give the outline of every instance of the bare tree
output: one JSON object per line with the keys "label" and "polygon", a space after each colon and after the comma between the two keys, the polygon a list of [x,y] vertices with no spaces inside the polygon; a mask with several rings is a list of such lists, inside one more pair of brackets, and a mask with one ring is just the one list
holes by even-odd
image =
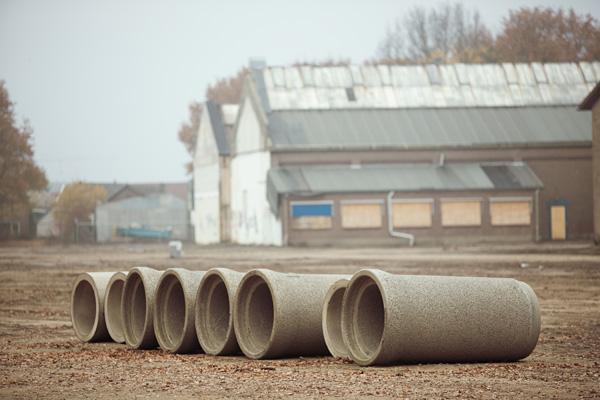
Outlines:
{"label": "bare tree", "polygon": [[378,62],[388,62],[395,59],[399,64],[406,64],[407,60],[415,64],[422,63],[477,62],[486,62],[495,61],[493,49],[494,41],[491,34],[481,21],[478,11],[468,12],[461,3],[452,4],[448,3],[439,6],[428,11],[423,7],[416,6],[403,18],[397,19],[392,27],[388,27],[385,36],[379,44],[377,55]]}

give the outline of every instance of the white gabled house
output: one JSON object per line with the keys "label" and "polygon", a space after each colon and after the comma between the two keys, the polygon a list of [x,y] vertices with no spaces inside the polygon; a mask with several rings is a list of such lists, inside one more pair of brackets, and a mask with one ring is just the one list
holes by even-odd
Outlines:
{"label": "white gabled house", "polygon": [[242,244],[282,245],[281,220],[273,214],[266,197],[267,189],[267,173],[271,167],[271,157],[267,127],[267,119],[262,105],[253,85],[254,80],[246,79],[238,117],[234,131],[243,133],[234,137],[234,156],[231,163],[231,242]]}
{"label": "white gabled house", "polygon": [[191,222],[194,228],[194,234],[195,242],[199,244],[210,244],[230,241],[230,164],[231,156],[230,145],[233,134],[232,128],[235,121],[238,109],[238,105],[218,105],[210,100],[202,105],[202,117],[197,138],[193,164],[193,203],[191,217]]}

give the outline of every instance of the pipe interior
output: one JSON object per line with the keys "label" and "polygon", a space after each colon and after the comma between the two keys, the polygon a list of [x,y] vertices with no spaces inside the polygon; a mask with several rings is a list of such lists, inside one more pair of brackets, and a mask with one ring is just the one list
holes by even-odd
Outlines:
{"label": "pipe interior", "polygon": [[330,341],[329,345],[333,347],[336,353],[341,354],[346,354],[347,352],[343,339],[341,325],[342,302],[346,287],[341,287],[334,291],[334,292],[327,304],[326,315],[326,330]]}
{"label": "pipe interior", "polygon": [[247,289],[242,292],[243,300],[243,314],[240,322],[242,326],[240,327],[244,337],[237,337],[240,344],[244,344],[247,349],[256,354],[263,352],[269,345],[274,323],[274,311],[272,295],[268,285],[260,276],[254,276],[245,282],[245,286]]}
{"label": "pipe interior", "polygon": [[173,275],[171,275],[168,282],[163,303],[162,321],[165,335],[165,338],[171,347],[173,347],[181,341],[184,333],[185,317],[186,310],[185,307],[185,296],[182,285],[179,279]]}
{"label": "pipe interior", "polygon": [[91,283],[86,280],[81,280],[77,285],[74,295],[73,306],[73,322],[75,327],[82,337],[86,337],[90,335],[96,323],[98,311],[98,306],[95,293]]}
{"label": "pipe interior", "polygon": [[106,305],[105,316],[107,324],[115,335],[122,337],[123,335],[123,322],[121,304],[124,281],[120,279],[112,282],[111,286],[108,289],[106,295]]}
{"label": "pipe interior", "polygon": [[139,343],[142,339],[146,321],[146,314],[147,310],[146,303],[146,295],[143,281],[139,275],[134,275],[133,290],[132,288],[131,295],[130,313],[131,327],[130,332],[132,335],[135,343]]}
{"label": "pipe interior", "polygon": [[206,321],[208,328],[207,332],[209,341],[213,344],[222,344],[226,341],[230,323],[230,310],[229,297],[226,285],[221,279],[213,282],[207,304],[206,311],[207,309]]}
{"label": "pipe interior", "polygon": [[370,358],[375,355],[382,339],[385,321],[385,312],[382,297],[378,285],[370,278],[365,277],[359,286],[354,301],[352,309],[353,333],[352,337],[354,342],[353,345],[354,350],[359,352],[362,358]]}

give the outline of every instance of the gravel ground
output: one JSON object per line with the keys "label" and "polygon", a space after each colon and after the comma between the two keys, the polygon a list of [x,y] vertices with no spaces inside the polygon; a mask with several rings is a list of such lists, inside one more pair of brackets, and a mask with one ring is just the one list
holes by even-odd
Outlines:
{"label": "gravel ground", "polygon": [[[22,399],[39,398],[59,399],[70,398],[203,398],[322,398],[345,397],[376,398],[600,398],[600,249],[585,243],[436,248],[286,248],[223,246],[206,247],[184,244],[184,258],[170,260],[166,244],[130,244],[65,247],[36,242],[0,242],[0,398]],[[81,272],[126,270],[140,265],[161,269],[172,267],[204,270],[214,267],[228,267],[242,272],[259,267],[288,272],[351,274],[363,268],[379,268],[393,273],[435,275],[511,277],[528,283],[537,294],[542,312],[542,332],[536,349],[526,360],[510,363],[400,365],[385,367],[360,367],[346,359],[316,357],[255,361],[242,356],[214,357],[202,354],[174,355],[161,350],[137,351],[115,343],[80,343],[71,328],[69,308],[71,286],[76,276]]]}

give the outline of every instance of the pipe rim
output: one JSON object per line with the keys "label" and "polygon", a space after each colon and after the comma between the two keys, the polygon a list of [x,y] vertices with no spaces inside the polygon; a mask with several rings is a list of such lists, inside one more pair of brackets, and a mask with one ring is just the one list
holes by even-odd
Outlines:
{"label": "pipe rim", "polygon": [[109,281],[106,288],[104,303],[104,314],[106,326],[110,336],[116,343],[125,343],[123,321],[123,316],[121,306],[122,297],[123,293],[123,289],[127,275],[123,272],[116,272]]}
{"label": "pipe rim", "polygon": [[155,319],[154,326],[156,338],[159,344],[163,349],[174,352],[180,347],[184,339],[187,323],[187,309],[186,298],[182,281],[182,277],[174,270],[167,270],[159,280],[155,296],[154,319]]}
{"label": "pipe rim", "polygon": [[[77,337],[84,342],[92,341],[98,327],[100,310],[100,301],[98,291],[95,283],[92,277],[85,272],[77,277],[71,293],[71,319],[73,327]],[[90,312],[90,308],[87,305],[92,300],[94,304],[93,316]]]}
{"label": "pipe rim", "polygon": [[344,341],[351,359],[360,365],[365,366],[373,364],[380,354],[386,331],[387,321],[387,301],[378,276],[371,271],[365,270],[356,273],[349,282],[344,295],[342,309],[342,333]]}
{"label": "pipe rim", "polygon": [[[138,269],[134,268],[129,273],[124,285],[121,305],[123,317],[123,322],[125,340],[127,344],[136,348],[142,344],[149,320],[149,305],[147,304],[146,293],[143,275]],[[141,308],[145,309],[143,313],[138,312]]]}
{"label": "pipe rim", "polygon": [[322,325],[324,338],[329,351],[335,357],[349,357],[348,349],[343,339],[341,315],[342,316],[343,297],[345,293],[349,280],[347,279],[341,279],[333,284],[328,291],[323,304],[322,315]]}
{"label": "pipe rim", "polygon": [[209,270],[206,274],[201,283],[197,294],[195,310],[195,327],[198,340],[205,353],[213,355],[217,355],[223,351],[233,333],[233,301],[230,288],[227,280],[221,271],[217,270]]}
{"label": "pipe rim", "polygon": [[[277,306],[270,281],[267,276],[268,271],[260,270],[253,270],[246,274],[239,285],[234,305],[234,327],[238,343],[243,353],[249,358],[258,359],[265,357],[272,346],[277,324]],[[249,318],[250,313],[257,313],[261,320]],[[267,315],[262,315],[257,309],[266,307]]]}

